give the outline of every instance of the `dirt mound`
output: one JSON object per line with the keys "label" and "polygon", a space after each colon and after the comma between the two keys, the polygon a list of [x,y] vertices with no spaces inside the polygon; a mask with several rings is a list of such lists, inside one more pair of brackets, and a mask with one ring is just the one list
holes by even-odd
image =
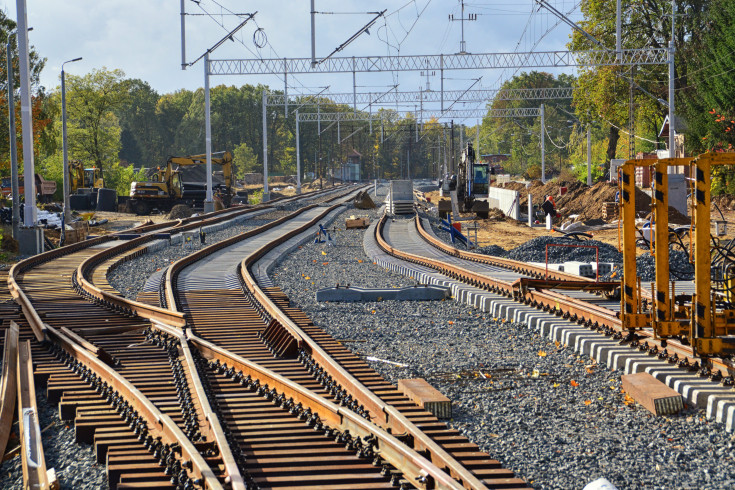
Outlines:
{"label": "dirt mound", "polygon": [[[545,200],[547,195],[553,195],[558,212],[562,215],[562,219],[566,219],[571,215],[579,215],[577,219],[582,221],[603,219],[602,208],[604,202],[613,202],[618,189],[616,184],[605,182],[599,182],[590,187],[579,181],[564,182],[555,180],[549,181],[545,184],[539,180],[531,181],[529,188],[521,191],[520,200],[521,209],[527,209],[527,195],[531,194],[533,203],[540,205]],[[636,204],[636,214],[642,216],[650,212],[651,198],[641,189],[636,188],[635,200]],[[559,196],[560,187],[566,187],[567,191],[563,196]]]}
{"label": "dirt mound", "polygon": [[506,221],[507,217],[503,211],[497,208],[491,208],[488,214],[488,218],[487,219],[498,221]]}
{"label": "dirt mound", "polygon": [[193,210],[188,206],[184,204],[178,204],[173,207],[168,215],[168,219],[182,219],[190,217],[193,213]]}

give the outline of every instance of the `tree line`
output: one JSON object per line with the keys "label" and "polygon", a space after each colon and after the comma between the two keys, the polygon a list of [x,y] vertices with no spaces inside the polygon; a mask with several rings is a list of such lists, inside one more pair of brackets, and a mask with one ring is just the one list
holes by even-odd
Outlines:
{"label": "tree line", "polygon": [[[450,171],[461,150],[459,141],[480,137],[479,154],[507,154],[506,171],[534,178],[540,175],[542,133],[545,142],[547,174],[572,172],[583,181],[586,177],[586,129],[590,127],[595,178],[604,176],[609,160],[666,148],[667,135],[658,136],[667,113],[668,79],[666,65],[643,65],[635,67],[607,66],[580,68],[575,75],[553,75],[541,72],[523,72],[506,81],[501,88],[573,87],[573,99],[488,101],[488,109],[546,106],[544,128],[538,118],[484,118],[479,127],[455,126],[453,145],[447,125],[433,120],[417,120],[415,114],[382,109],[383,121],[300,123],[302,172],[310,176],[329,176],[355,151],[361,154],[363,178],[438,177],[444,164]],[[127,194],[130,180],[143,178],[139,169],[161,166],[169,156],[204,153],[204,89],[160,94],[145,81],[127,78],[121,70],[102,68],[81,76],[66,74],[69,159],[103,168],[108,186]],[[685,149],[689,155],[709,151],[732,151],[735,138],[735,3],[730,0],[676,0],[677,12],[674,34],[676,53],[675,75],[677,130],[685,135]],[[217,86],[211,89],[212,150],[233,152],[237,176],[262,170],[263,157],[262,93],[269,88],[261,85]],[[61,181],[61,96],[59,87],[48,89],[38,83],[46,60],[31,48],[35,153],[37,168],[48,177]],[[666,47],[671,36],[671,0],[623,0],[623,49]],[[293,107],[286,116],[282,105],[267,109],[268,162],[271,175],[293,175],[296,171],[296,139]],[[581,27],[606,46],[615,46],[615,2],[581,0]],[[294,102],[301,112],[353,112],[352,107],[336,104],[327,98],[311,97]],[[0,125],[7,128],[7,59],[0,66]],[[735,172],[719,169],[714,185],[718,191],[735,192]],[[0,176],[9,175],[9,138],[0,138]],[[568,49],[581,51],[596,48],[583,36],[573,31]],[[6,42],[16,23],[0,11],[0,41]],[[16,140],[21,146],[21,128],[18,120]],[[14,60],[17,87],[17,55]]]}

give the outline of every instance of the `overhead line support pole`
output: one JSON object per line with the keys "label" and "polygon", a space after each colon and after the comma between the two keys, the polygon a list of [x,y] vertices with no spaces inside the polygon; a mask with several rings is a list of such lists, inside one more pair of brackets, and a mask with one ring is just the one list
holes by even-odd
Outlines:
{"label": "overhead line support pole", "polygon": [[180,7],[181,11],[180,15],[181,33],[181,66],[182,70],[186,70],[187,65],[186,60],[185,35],[185,26],[186,24],[185,19],[186,15],[185,6],[185,0],[180,0]]}
{"label": "overhead line support pole", "polygon": [[263,164],[264,186],[262,202],[267,202],[269,199],[268,176],[268,149],[267,126],[267,91],[265,88],[262,93],[262,115],[263,137]]}
{"label": "overhead line support pole", "polygon": [[671,40],[669,46],[669,158],[676,158],[675,122],[675,38],[675,19],[676,7],[675,0],[672,0],[672,23]]}
{"label": "overhead line support pole", "polygon": [[316,15],[315,8],[315,0],[311,0],[311,59],[311,63],[312,67],[317,66],[315,51],[315,13]]}
{"label": "overhead line support pole", "polygon": [[298,108],[295,112],[295,127],[296,149],[296,160],[297,182],[297,188],[296,190],[297,194],[301,194],[301,170],[300,147],[300,142],[299,113]]}
{"label": "overhead line support pole", "polygon": [[206,195],[204,203],[204,211],[205,213],[214,211],[214,206],[212,188],[212,159],[211,136],[211,107],[210,96],[209,73],[209,51],[204,55],[204,72],[205,78],[204,82],[205,100],[205,125],[206,129],[205,134],[206,170]]}
{"label": "overhead line support pole", "polygon": [[545,171],[545,107],[542,103],[540,108],[541,126],[541,180],[544,184],[546,182]]}
{"label": "overhead line support pole", "polygon": [[24,174],[24,193],[25,197],[24,216],[24,225],[29,228],[35,227],[37,219],[35,173],[33,142],[32,107],[30,77],[29,47],[26,4],[26,0],[16,0],[17,14],[17,39],[19,56],[20,76],[20,96],[23,152]]}

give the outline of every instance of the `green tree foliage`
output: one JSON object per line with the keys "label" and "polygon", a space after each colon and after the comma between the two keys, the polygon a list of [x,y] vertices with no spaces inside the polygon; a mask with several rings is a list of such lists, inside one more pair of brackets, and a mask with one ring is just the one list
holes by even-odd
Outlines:
{"label": "green tree foliage", "polygon": [[258,159],[251,148],[246,143],[242,143],[235,147],[233,153],[233,161],[235,177],[239,179],[243,177],[246,173],[258,172],[260,170],[258,164]]}
{"label": "green tree foliage", "polygon": [[[634,75],[630,67],[614,66],[589,67],[581,69],[575,86],[574,103],[577,116],[585,122],[596,120],[609,125],[606,159],[628,156],[626,152],[620,156],[618,152],[621,130],[629,126],[630,78],[652,95],[647,95],[636,87],[634,94],[635,108],[634,114],[636,134],[654,140],[667,112],[666,107],[656,103],[655,98],[667,99],[668,81],[668,68],[664,65],[639,66]],[[671,37],[671,0],[623,0],[623,49],[647,48],[666,48]],[[677,54],[675,66],[677,75],[677,87],[686,79],[686,65],[682,62],[693,54],[687,47],[687,41],[697,30],[708,0],[677,0],[677,17],[675,39]],[[585,19],[578,24],[608,49],[615,49],[616,2],[603,0],[582,0],[581,9]],[[573,30],[570,49],[580,51],[599,48],[579,33]]]}
{"label": "green tree foliage", "polygon": [[109,70],[102,68],[84,76],[67,75],[67,111],[68,145],[70,153],[76,158],[102,169],[103,173],[119,161],[121,127],[114,111],[129,103],[130,95],[123,80],[124,74],[121,70]]}
{"label": "green tree foliage", "polygon": [[[480,134],[480,146],[483,153],[510,155],[510,159],[503,164],[505,171],[518,175],[540,176],[541,162],[541,125],[540,118],[496,118],[489,115],[483,119]],[[546,159],[546,176],[552,175],[567,167],[569,162],[569,149],[568,144],[572,128],[573,115],[570,99],[544,100],[545,105]],[[557,78],[547,73],[534,71],[520,74],[502,84],[501,89],[517,89],[571,87],[575,79],[567,75],[561,75]],[[530,108],[540,106],[541,100],[501,100],[497,99],[488,104],[488,109]]]}
{"label": "green tree foliage", "polygon": [[[44,142],[46,126],[51,122],[51,115],[46,112],[45,95],[44,87],[39,85],[40,74],[46,62],[46,58],[41,58],[33,46],[30,46],[29,53],[32,99],[32,106],[34,137],[34,149],[38,155],[39,148]],[[6,134],[9,126],[8,115],[8,94],[7,90],[8,70],[6,47],[10,34],[15,32],[17,27],[16,22],[7,17],[6,11],[0,10],[0,48],[2,52],[0,56],[0,128],[4,128]],[[18,150],[18,162],[22,165],[23,154],[22,149],[22,124],[20,116],[19,83],[19,68],[17,36],[13,35],[10,39],[13,64],[14,86],[15,90],[13,101],[16,117],[16,142]],[[10,174],[10,140],[5,136],[0,139],[0,176],[6,176]]]}
{"label": "green tree foliage", "polygon": [[[688,59],[688,72],[687,83],[679,92],[686,114],[687,125],[686,146],[689,151],[695,154],[708,151],[732,151],[735,144],[735,78],[732,73],[735,62],[735,3],[727,0],[713,0],[704,22],[704,28],[695,35],[691,41],[692,51],[700,54]],[[727,167],[718,167],[713,170],[713,192],[735,194],[735,169]]]}

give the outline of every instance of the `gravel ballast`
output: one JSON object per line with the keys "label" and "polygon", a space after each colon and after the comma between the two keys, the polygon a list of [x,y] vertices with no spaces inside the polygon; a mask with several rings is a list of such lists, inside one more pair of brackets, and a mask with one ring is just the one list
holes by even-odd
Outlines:
{"label": "gravel ballast", "polygon": [[[93,446],[86,444],[76,444],[75,439],[75,430],[59,418],[58,407],[48,404],[43,390],[37,388],[37,402],[39,414],[39,425],[42,431],[46,429],[42,436],[42,441],[47,469],[55,469],[57,479],[61,489],[76,490],[94,490],[108,487],[106,468],[105,464],[97,464]],[[7,489],[23,489],[23,474],[21,458],[19,455],[2,463],[0,467],[0,488]],[[19,429],[16,421],[13,427],[13,432],[17,434]]]}
{"label": "gravel ballast", "polygon": [[[454,401],[454,418],[449,423],[536,488],[581,488],[587,483],[603,476],[620,488],[730,488],[735,486],[734,436],[725,432],[723,425],[706,420],[704,412],[690,407],[675,417],[655,417],[621,392],[620,371],[612,371],[588,358],[576,355],[571,348],[551,342],[524,324],[505,322],[453,301],[428,302],[316,303],[315,290],[347,283],[362,287],[388,287],[414,284],[412,279],[387,271],[373,264],[362,250],[363,230],[350,230],[339,234],[336,248],[308,242],[273,268],[273,280],[312,320],[363,357],[370,356],[407,365],[401,366],[375,361],[370,364],[390,381],[408,377],[423,377]],[[342,216],[356,214],[352,209]]]}

